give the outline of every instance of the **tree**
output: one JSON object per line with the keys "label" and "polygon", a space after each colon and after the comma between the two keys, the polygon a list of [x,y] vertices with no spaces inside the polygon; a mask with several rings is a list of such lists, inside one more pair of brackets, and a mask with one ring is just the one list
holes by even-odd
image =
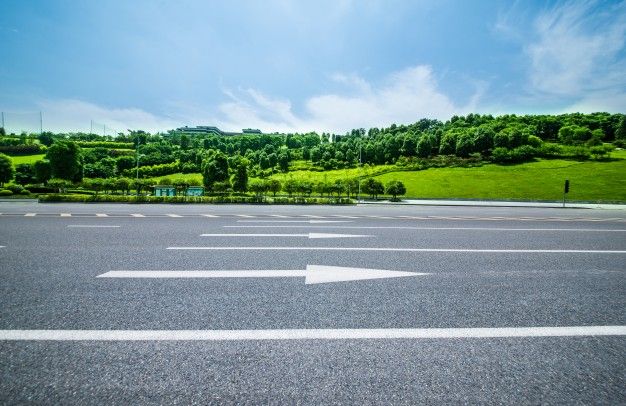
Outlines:
{"label": "tree", "polygon": [[37,179],[35,174],[34,165],[30,164],[20,164],[15,167],[15,180],[17,184],[23,185],[35,183]]}
{"label": "tree", "polygon": [[386,184],[385,191],[386,194],[391,195],[393,196],[393,200],[396,200],[398,195],[402,195],[406,194],[406,190],[405,186],[402,182],[394,180]]}
{"label": "tree", "polygon": [[12,180],[15,174],[15,170],[12,164],[12,160],[6,155],[0,153],[0,186],[5,185],[3,184]]}
{"label": "tree", "polygon": [[456,141],[456,148],[455,152],[457,156],[462,157],[468,157],[474,150],[474,145],[473,138],[470,134],[464,133],[459,136]]}
{"label": "tree", "polygon": [[219,151],[212,150],[202,164],[202,169],[203,181],[205,188],[209,191],[213,191],[215,182],[224,182],[228,180],[228,161],[226,155]]}
{"label": "tree", "polygon": [[37,182],[45,184],[48,180],[52,178],[52,168],[50,162],[46,160],[42,160],[34,162],[34,167],[35,175]]}
{"label": "tree", "polygon": [[234,191],[239,192],[246,192],[248,187],[248,179],[247,166],[245,162],[240,162],[236,169],[232,182],[232,187]]}
{"label": "tree", "polygon": [[420,139],[418,143],[416,148],[417,156],[421,158],[427,158],[431,155],[433,147],[433,140],[431,136],[427,135],[423,135]]}
{"label": "tree", "polygon": [[276,179],[269,179],[267,183],[268,183],[268,191],[272,192],[274,197],[276,197],[276,194],[280,191],[281,191],[282,186],[280,181]]}
{"label": "tree", "polygon": [[626,115],[621,115],[621,119],[619,121],[615,130],[615,140],[626,141]]}
{"label": "tree", "polygon": [[384,192],[384,187],[381,182],[377,180],[372,178],[367,178],[362,184],[362,191],[367,194],[368,194],[373,198],[378,198],[376,197]]}
{"label": "tree", "polygon": [[53,177],[68,180],[78,180],[82,179],[82,158],[81,149],[75,142],[64,140],[58,140],[49,147],[47,152],[46,157],[50,162]]}
{"label": "tree", "polygon": [[282,172],[287,172],[289,168],[289,155],[285,152],[281,152],[278,156],[278,163],[279,167]]}

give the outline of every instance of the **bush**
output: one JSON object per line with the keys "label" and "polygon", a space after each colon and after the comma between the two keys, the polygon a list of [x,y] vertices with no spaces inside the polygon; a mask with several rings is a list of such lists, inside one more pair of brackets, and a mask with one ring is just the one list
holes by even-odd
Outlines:
{"label": "bush", "polygon": [[4,187],[6,190],[10,190],[13,194],[28,194],[29,192],[22,186],[18,184],[9,184]]}
{"label": "bush", "polygon": [[9,196],[13,195],[13,192],[10,190],[4,189],[0,189],[0,196]]}
{"label": "bush", "polygon": [[[117,195],[88,195],[66,194],[39,195],[39,202],[71,202],[84,203],[88,202],[127,203],[206,203],[210,204],[233,203],[261,203],[261,199],[255,196],[232,196],[228,195],[218,196],[194,196],[190,197],[178,196],[139,196]],[[341,198],[280,197],[274,198],[268,197],[263,200],[263,203],[278,204],[354,204],[353,199]]]}

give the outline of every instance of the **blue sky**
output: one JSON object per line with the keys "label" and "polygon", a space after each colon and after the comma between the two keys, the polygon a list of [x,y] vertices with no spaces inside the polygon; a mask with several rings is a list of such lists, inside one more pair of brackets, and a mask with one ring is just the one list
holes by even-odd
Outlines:
{"label": "blue sky", "polygon": [[455,114],[478,113],[546,113],[608,111],[626,113],[626,1],[568,1],[332,0],[300,1],[278,0],[250,1],[34,1],[4,0],[0,17],[0,110],[5,111],[6,128],[12,130],[38,128],[38,111],[43,111],[45,130],[89,131],[91,120],[115,130],[138,129],[165,130],[182,125],[217,125],[228,131],[251,127],[269,131],[344,131],[354,128],[414,122],[423,117],[446,119]]}

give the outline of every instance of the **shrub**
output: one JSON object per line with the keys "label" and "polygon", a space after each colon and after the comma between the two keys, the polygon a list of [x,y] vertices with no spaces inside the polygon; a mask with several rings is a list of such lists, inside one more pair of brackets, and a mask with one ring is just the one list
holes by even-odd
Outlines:
{"label": "shrub", "polygon": [[10,190],[4,189],[0,189],[0,196],[9,196],[13,195],[13,192]]}

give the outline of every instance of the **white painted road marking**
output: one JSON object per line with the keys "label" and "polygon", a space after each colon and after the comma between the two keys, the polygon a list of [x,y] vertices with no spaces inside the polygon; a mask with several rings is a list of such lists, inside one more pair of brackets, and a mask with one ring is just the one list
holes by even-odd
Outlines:
{"label": "white painted road marking", "polygon": [[[346,229],[388,229],[411,230],[425,230],[462,231],[501,231],[556,232],[626,232],[626,229],[600,229],[560,228],[510,228],[488,227],[430,227],[408,226],[346,226],[340,225],[338,226],[305,226],[308,228]],[[300,228],[304,226],[286,225],[225,225],[224,228]]]}
{"label": "white painted road marking", "polygon": [[345,220],[237,220],[238,223],[307,223],[311,224],[324,223],[350,223],[353,221]]}
{"label": "white painted road marking", "polygon": [[146,217],[142,214],[138,214],[136,212],[135,214],[131,214],[132,217]]}
{"label": "white painted road marking", "polygon": [[381,279],[422,276],[429,275],[428,273],[421,273],[373,269],[315,265],[307,265],[306,270],[242,270],[220,271],[197,270],[183,271],[132,271],[124,270],[107,272],[96,277],[101,278],[270,278],[305,277],[305,284],[313,284],[343,282],[362,280]]}
{"label": "white painted road marking", "polygon": [[60,213],[60,216],[63,217],[70,217],[72,216],[71,213]]}
{"label": "white painted road marking", "polygon": [[23,216],[28,217],[33,217],[37,215],[37,213],[27,213]]}
{"label": "white painted road marking", "polygon": [[69,225],[66,227],[71,228],[118,228],[121,226],[117,225]]}
{"label": "white painted road marking", "polygon": [[99,217],[108,217],[108,215],[103,213],[96,213],[96,216]]}
{"label": "white painted road marking", "polygon": [[217,218],[220,216],[209,214],[201,214],[201,216],[211,218]]}
{"label": "white painted road marking", "polygon": [[512,327],[490,328],[428,328],[376,329],[301,329],[269,330],[0,330],[0,340],[7,341],[232,341],[281,340],[347,340],[370,339],[452,339],[475,338],[518,338],[563,337],[614,336],[626,336],[626,326],[569,326],[567,327]]}
{"label": "white painted road marking", "polygon": [[168,217],[177,218],[183,217],[183,216],[176,214],[166,214]]}
{"label": "white painted road marking", "polygon": [[326,233],[317,233],[295,234],[267,234],[263,233],[259,234],[230,234],[202,234],[199,236],[206,237],[307,237],[310,239],[340,238],[357,238],[374,237],[371,235],[340,234]]}
{"label": "white painted road marking", "polygon": [[198,246],[178,247],[167,247],[168,250],[212,250],[216,251],[223,250],[250,250],[270,250],[317,251],[377,251],[400,252],[449,252],[472,253],[578,253],[601,254],[626,254],[626,250],[570,250],[566,249],[562,250],[540,249],[461,249],[435,248],[397,248],[375,247],[288,247],[284,246],[274,247],[270,246],[228,247]]}

